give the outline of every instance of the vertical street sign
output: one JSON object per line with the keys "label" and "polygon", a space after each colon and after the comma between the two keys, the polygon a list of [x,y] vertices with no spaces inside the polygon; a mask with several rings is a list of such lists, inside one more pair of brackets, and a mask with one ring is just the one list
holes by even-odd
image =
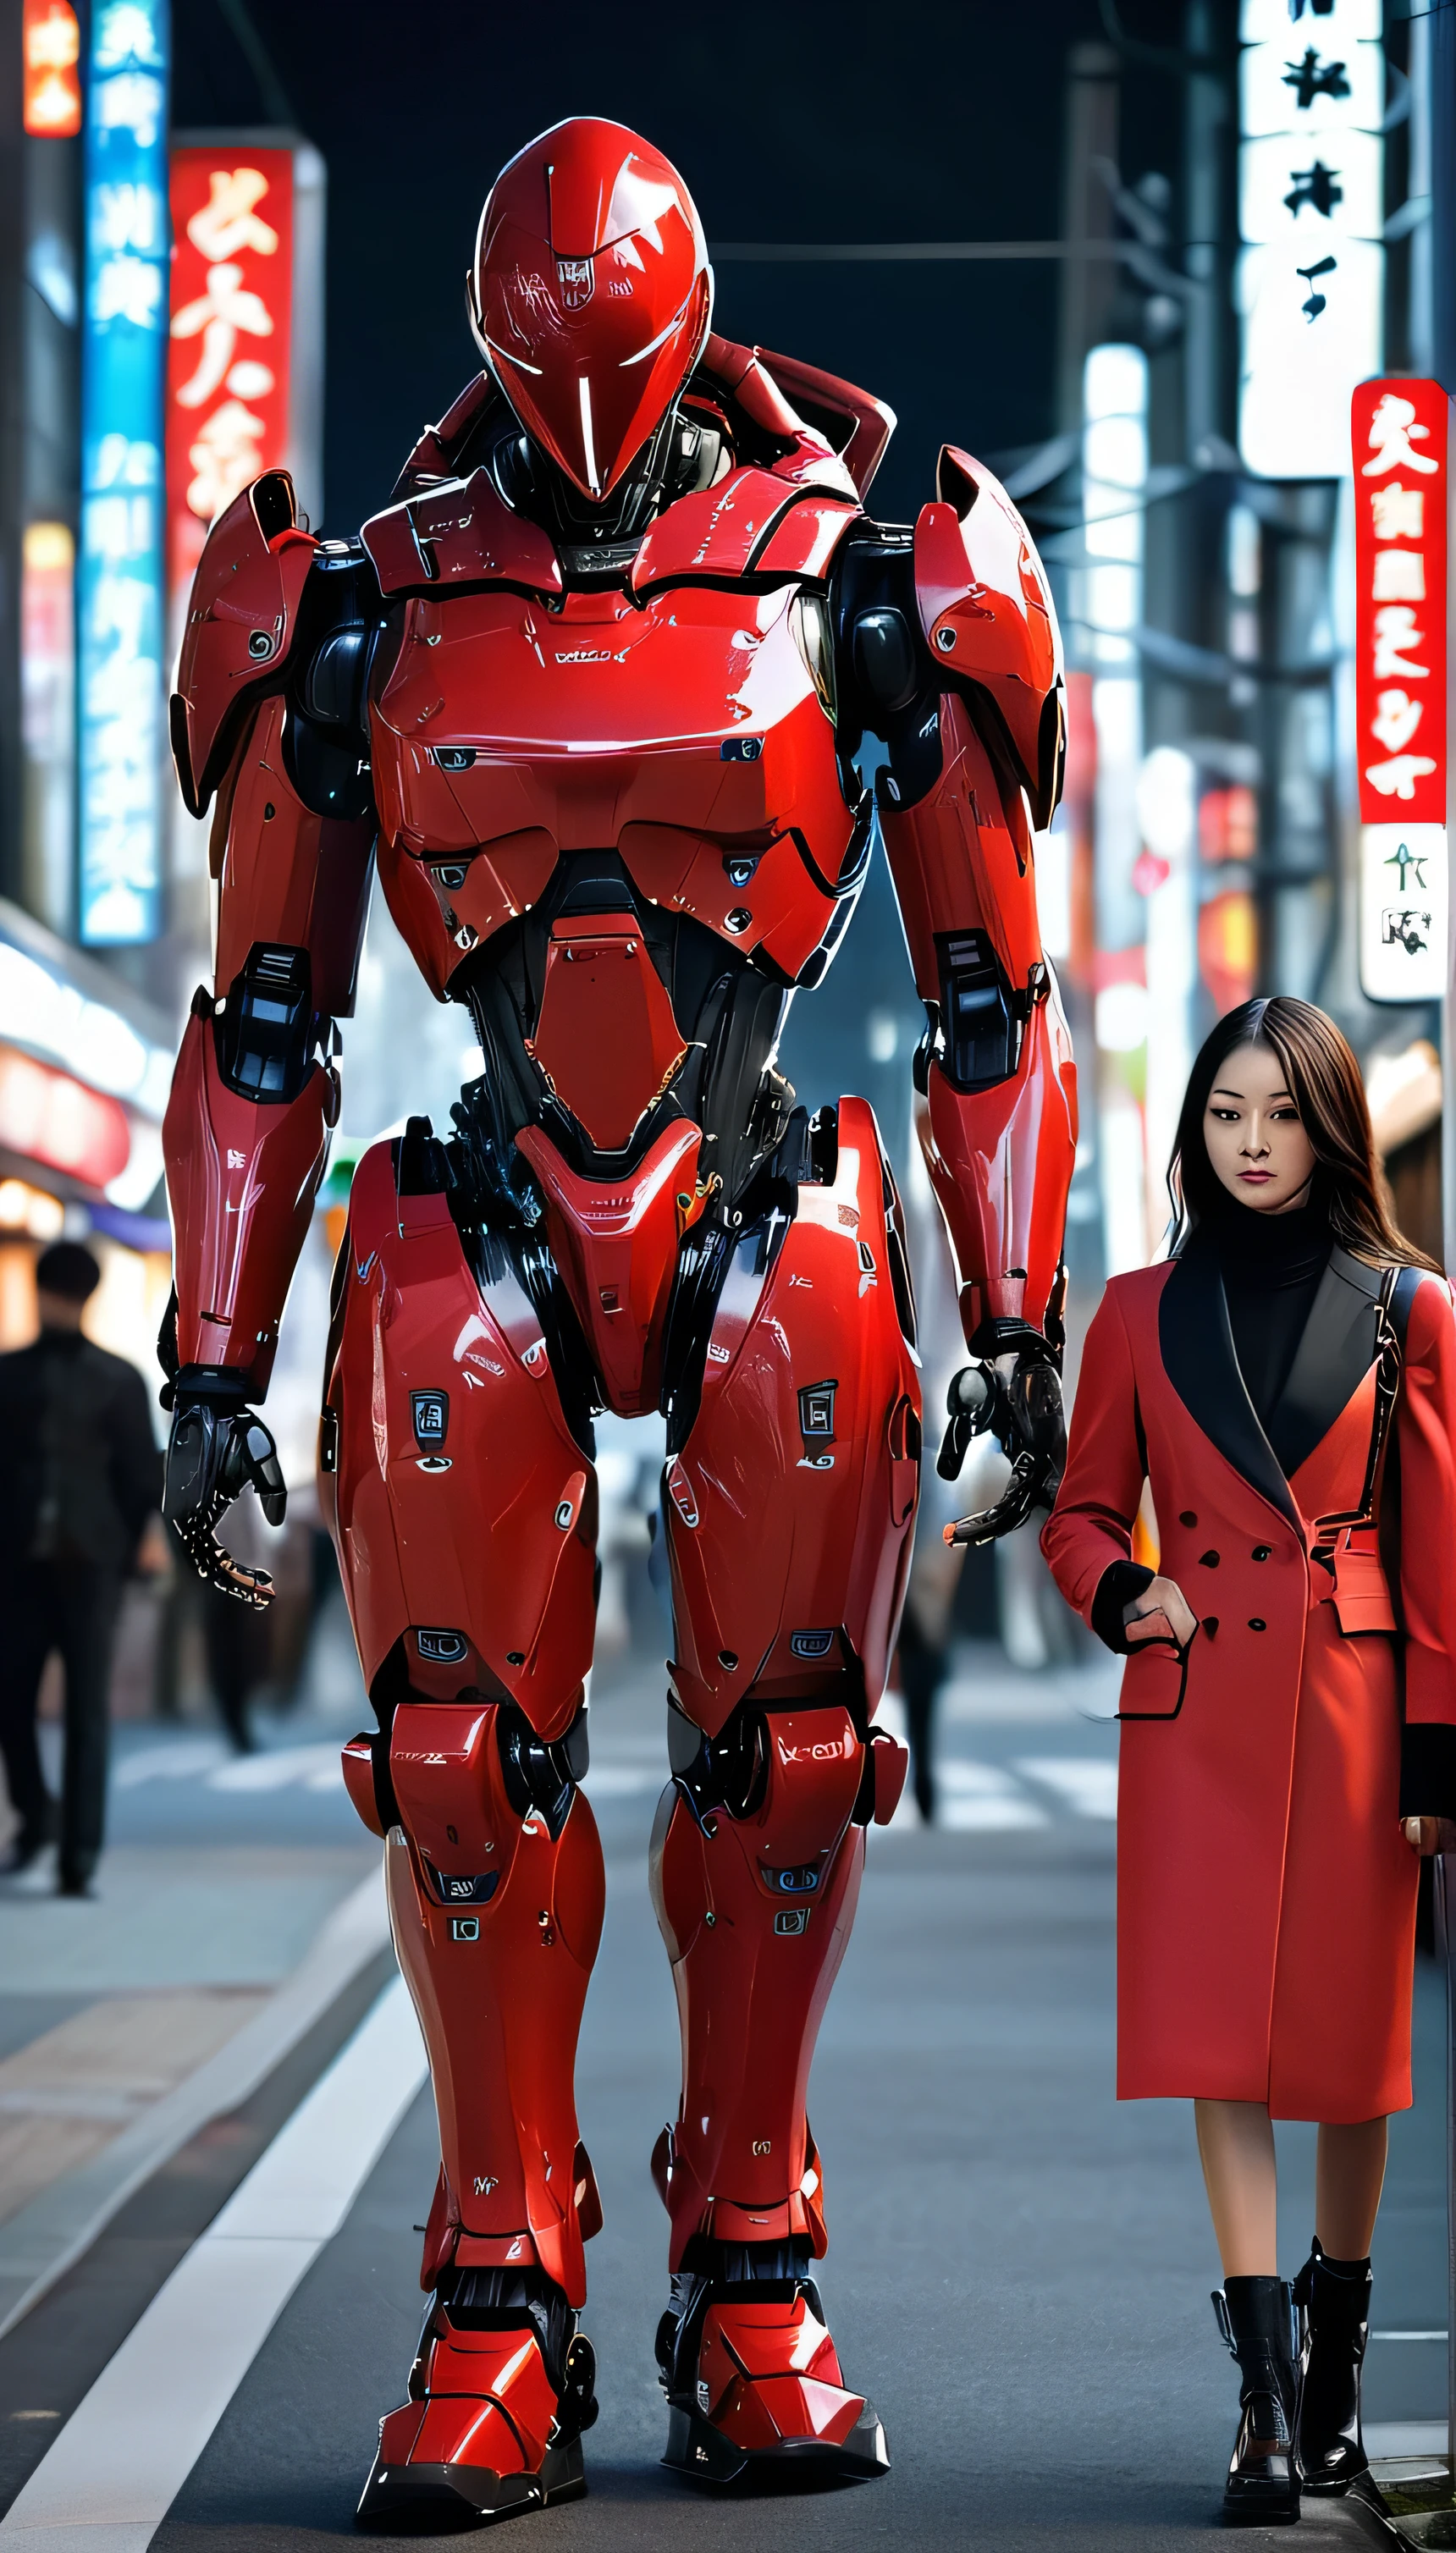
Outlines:
{"label": "vertical street sign", "polygon": [[1356,715],[1361,835],[1361,982],[1368,999],[1391,1002],[1442,999],[1446,988],[1447,913],[1447,522],[1448,397],[1439,383],[1397,377],[1364,382],[1354,390],[1351,407],[1356,552]]}
{"label": "vertical street sign", "polygon": [[223,138],[218,143],[178,145],[171,153],[170,195],[173,243],[167,396],[168,568],[170,591],[181,596],[190,584],[209,523],[260,472],[289,463],[293,344],[294,150],[242,146]]}
{"label": "vertical street sign", "polygon": [[80,819],[79,923],[81,940],[96,945],[150,942],[162,928],[163,646],[163,393],[168,298],[167,122],[169,35],[168,0],[96,0],[92,14],[84,154],[86,274],[82,357],[81,535],[78,580]]}
{"label": "vertical street sign", "polygon": [[1238,285],[1241,322],[1240,448],[1246,467],[1264,477],[1301,480],[1339,477],[1346,466],[1343,422],[1350,391],[1382,362],[1384,299],[1384,80],[1380,0],[1241,0],[1239,191],[1241,251]]}

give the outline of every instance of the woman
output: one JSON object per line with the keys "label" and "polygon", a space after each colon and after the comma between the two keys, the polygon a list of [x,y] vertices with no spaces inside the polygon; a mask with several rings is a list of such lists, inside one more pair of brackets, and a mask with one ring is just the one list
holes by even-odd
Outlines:
{"label": "woman", "polygon": [[[1358,2395],[1371,2293],[1370,2246],[1385,2168],[1388,2112],[1410,2105],[1409,2031],[1417,1858],[1455,1839],[1456,1790],[1456,1330],[1445,1280],[1390,1220],[1357,1062],[1335,1025],[1310,1005],[1281,997],[1250,1002],[1221,1020],[1193,1064],[1169,1180],[1178,1218],[1171,1262],[1112,1279],[1085,1344],[1065,1476],[1042,1542],[1063,1595],[1127,1662],[1122,1691],[1118,1882],[1118,2097],[1190,2097],[1225,2282],[1214,2309],[1241,2371],[1241,2416],[1225,2491],[1225,2513],[1258,2521],[1297,2516],[1300,2488],[1339,2493],[1365,2468]],[[1292,2288],[1303,2335],[1297,2385],[1288,2287],[1277,2276],[1274,2117],[1319,2121],[1314,2245]],[[1156,1572],[1129,1557],[1146,1479],[1162,1543]]]}

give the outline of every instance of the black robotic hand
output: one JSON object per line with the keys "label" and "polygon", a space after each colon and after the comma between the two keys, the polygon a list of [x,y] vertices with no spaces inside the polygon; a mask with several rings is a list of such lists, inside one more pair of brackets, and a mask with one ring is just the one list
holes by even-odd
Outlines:
{"label": "black robotic hand", "polygon": [[227,1509],[250,1483],[258,1492],[264,1515],[272,1525],[282,1522],[287,1495],[274,1439],[261,1418],[244,1406],[220,1406],[214,1397],[189,1394],[184,1377],[177,1387],[166,1468],[164,1514],[176,1533],[197,1575],[256,1610],[271,1603],[275,1587],[270,1573],[237,1563],[218,1541],[216,1528]]}
{"label": "black robotic hand", "polygon": [[249,1484],[256,1488],[267,1522],[280,1525],[285,1513],[286,1490],[274,1439],[266,1424],[246,1406],[246,1385],[242,1375],[227,1370],[179,1367],[176,1333],[176,1297],[173,1291],[159,1337],[157,1353],[167,1379],[160,1399],[173,1415],[165,1473],[164,1512],[199,1577],[256,1610],[273,1601],[272,1575],[236,1562],[217,1540],[216,1528],[227,1509]]}
{"label": "black robotic hand", "polygon": [[1018,1528],[1038,1506],[1050,1507],[1059,1487],[1065,1456],[1065,1433],[1058,1358],[1052,1345],[1029,1325],[1004,1323],[986,1343],[998,1363],[980,1362],[958,1371],[948,1391],[949,1421],[936,1467],[943,1479],[957,1479],[972,1437],[992,1432],[1012,1466],[1011,1479],[999,1499],[991,1506],[944,1528],[947,1544],[980,1545]]}

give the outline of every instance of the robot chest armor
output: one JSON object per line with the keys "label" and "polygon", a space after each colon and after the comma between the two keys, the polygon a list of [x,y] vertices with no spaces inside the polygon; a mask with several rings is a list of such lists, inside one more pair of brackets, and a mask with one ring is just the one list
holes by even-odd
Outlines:
{"label": "robot chest armor", "polygon": [[669,915],[688,915],[787,983],[799,980],[827,940],[863,860],[864,830],[842,796],[828,701],[827,656],[818,602],[787,583],[765,594],[682,585],[637,604],[622,594],[570,594],[553,610],[535,598],[500,589],[406,599],[392,667],[372,708],[372,750],[383,880],[397,922],[434,989],[443,994],[456,967],[541,898],[563,853],[615,849],[639,895]]}

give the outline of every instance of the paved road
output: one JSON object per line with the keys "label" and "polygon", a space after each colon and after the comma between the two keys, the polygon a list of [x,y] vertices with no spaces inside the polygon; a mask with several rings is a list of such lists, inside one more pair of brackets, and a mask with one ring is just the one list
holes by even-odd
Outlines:
{"label": "paved road", "polygon": [[[874,1838],[859,1922],[823,2035],[812,2094],[834,2238],[823,2288],[849,2379],[869,2390],[885,2420],[895,2465],[886,2482],[818,2498],[721,2503],[696,2498],[656,2468],[665,2430],[650,2349],[663,2292],[664,2223],[645,2161],[676,2096],[675,2018],[642,1874],[646,1833],[663,1771],[660,1684],[622,1669],[599,1682],[591,1783],[610,1867],[607,1931],[584,2033],[579,2107],[606,2200],[607,2226],[589,2254],[603,2417],[588,2441],[591,2498],[534,2520],[535,2541],[566,2546],[828,2546],[1172,2547],[1212,2529],[1235,2393],[1206,2298],[1216,2276],[1185,2109],[1112,2102],[1114,1731],[1078,1714],[1107,1707],[1106,1678],[1021,1679],[970,1660],[946,1702],[943,1827],[928,1834],[909,1817]],[[433,2116],[421,2092],[387,2135],[337,2232],[311,2235],[307,2266],[180,2489],[161,2492],[158,2553],[280,2553],[346,2534],[380,2411],[399,2397],[418,2323],[417,2235],[434,2176]],[[234,2181],[269,2145],[312,2079],[303,2056],[231,2124],[197,2140],[0,2348],[0,2500],[15,2493],[51,2441],[80,2496],[71,2515],[133,2520],[121,2534],[47,2534],[57,2552],[142,2553],[154,2520],[116,2501],[73,2410],[176,2261],[193,2268],[199,2297],[226,2243],[195,2243]],[[117,1798],[118,1855],[285,1850],[292,1875],[357,1847],[320,1731],[304,1727],[243,1765],[196,1739],[140,1731],[125,1749]],[[1377,2322],[1387,2330],[1434,2330],[1443,2319],[1438,1995],[1429,1973],[1420,1986],[1420,2106],[1400,2128],[1378,2268]],[[1431,2341],[1373,2347],[1370,2409],[1384,2420],[1431,2418],[1443,2407],[1443,2349]],[[1301,2257],[1309,2225],[1310,2139],[1286,2136],[1288,2265]],[[223,2286],[197,2316],[199,2365],[238,2307]],[[1310,2514],[1299,2539],[1309,2547],[1354,2541],[1348,2517]],[[173,2428],[164,2390],[131,2439],[142,2458]],[[0,2528],[0,2553],[19,2552],[25,2501]],[[352,2008],[315,2054],[321,2063],[361,2018]],[[380,2069],[387,2098],[403,2098],[396,2055]]]}

